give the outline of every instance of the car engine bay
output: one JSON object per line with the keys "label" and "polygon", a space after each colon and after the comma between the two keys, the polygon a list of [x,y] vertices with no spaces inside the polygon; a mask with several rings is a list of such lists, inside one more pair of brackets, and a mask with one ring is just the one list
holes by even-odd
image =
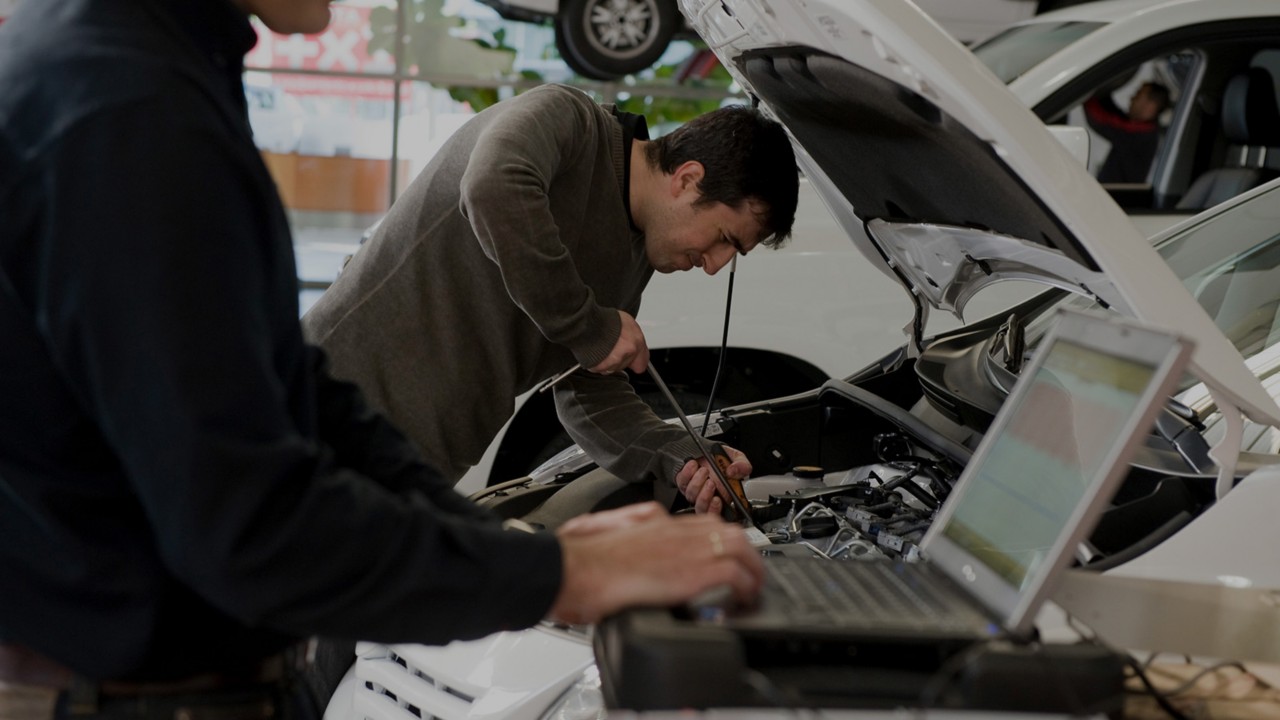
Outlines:
{"label": "car engine bay", "polygon": [[[957,412],[955,398],[939,409],[939,391],[922,392],[920,375],[931,367],[927,357],[915,362],[886,361],[846,380],[830,380],[814,391],[717,411],[707,421],[707,437],[745,452],[753,463],[753,476],[742,483],[754,522],[774,546],[796,545],[818,556],[845,560],[879,554],[910,561],[918,556],[920,542],[980,440],[981,432],[974,428],[975,409]],[[1212,503],[1212,474],[1197,472],[1156,432],[1140,450],[1129,476],[1078,558],[1079,563],[1107,567],[1137,555],[1180,529]],[[672,488],[626,482],[598,468],[577,448],[569,448],[526,477],[488,488],[472,498],[503,516],[523,519],[537,527],[552,528],[578,514],[654,499],[678,512],[693,512]],[[954,343],[932,346],[954,354]],[[702,425],[705,418],[694,416],[693,425]]]}

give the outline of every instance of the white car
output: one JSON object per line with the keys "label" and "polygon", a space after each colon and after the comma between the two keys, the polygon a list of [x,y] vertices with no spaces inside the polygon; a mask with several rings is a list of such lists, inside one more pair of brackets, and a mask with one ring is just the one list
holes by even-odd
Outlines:
{"label": "white car", "polygon": [[[566,63],[582,77],[606,80],[641,71],[653,65],[665,51],[672,38],[689,30],[672,0],[479,0],[494,8],[505,18],[520,21],[553,22],[557,47]],[[1071,5],[1088,0],[915,0],[918,4],[963,43],[981,40],[1007,25],[1040,12]]]}
{"label": "white car", "polygon": [[[712,415],[711,435],[749,452],[757,475],[744,483],[759,520],[776,542],[795,542],[783,510],[822,513],[840,527],[822,538],[804,538],[839,562],[864,551],[909,557],[950,481],[956,477],[1062,302],[1109,309],[1182,332],[1196,342],[1191,374],[1141,449],[1119,494],[1091,538],[1091,569],[1130,568],[1209,519],[1227,527],[1240,506],[1259,508],[1258,490],[1274,501],[1280,456],[1280,407],[1268,391],[1280,346],[1280,181],[1258,188],[1167,232],[1152,246],[1117,205],[1011,92],[966,49],[901,0],[816,0],[785,6],[765,0],[708,0],[686,0],[682,10],[744,87],[790,130],[804,172],[866,264],[892,281],[910,304],[898,321],[913,329],[911,341],[844,379],[829,381],[817,390],[724,410]],[[365,644],[329,708],[328,718],[515,718],[598,717],[605,710],[585,631],[541,627],[437,648]],[[551,526],[574,514],[641,498],[646,487],[611,478],[571,451],[534,474],[476,497],[494,510]],[[930,335],[930,310],[961,314],[978,293],[1015,278],[1047,287],[1042,294],[952,331]],[[1280,571],[1270,562],[1248,564],[1210,536],[1197,558],[1210,560],[1197,576],[1213,580],[1217,566],[1229,566],[1233,581],[1280,588]],[[1275,543],[1275,524],[1270,516],[1235,530],[1231,542]],[[852,513],[892,499],[891,517],[870,533]]]}
{"label": "white car", "polygon": [[[1081,104],[1116,78],[1164,77],[1178,91],[1147,182],[1106,188],[1147,237],[1274,174],[1272,167],[1280,168],[1280,154],[1232,142],[1241,126],[1262,140],[1280,129],[1280,113],[1273,119],[1264,101],[1268,91],[1274,109],[1276,92],[1259,82],[1243,89],[1256,101],[1243,107],[1224,105],[1231,79],[1255,68],[1273,68],[1272,76],[1280,79],[1280,5],[1254,0],[1118,0],[1089,3],[1043,15],[1015,26],[974,48],[976,57],[993,70],[1019,100],[1046,123],[1083,125]],[[910,305],[886,276],[863,264],[808,182],[803,182],[793,241],[780,251],[759,250],[741,261],[736,276],[724,380],[715,394],[718,407],[803,391],[875,359],[880,349],[899,342],[904,321],[897,320]],[[689,273],[653,278],[638,318],[665,378],[689,413],[706,409],[715,376],[726,302],[724,272],[714,280]],[[558,425],[549,396],[528,395],[481,461],[458,485],[467,492],[523,475],[571,442]],[[663,412],[669,411],[646,376],[638,376],[637,390]],[[1006,306],[1019,290],[1002,288],[1006,296],[990,307]],[[1208,192],[1186,197],[1196,179]],[[1106,147],[1096,136],[1090,147]],[[849,168],[865,167],[854,157]]]}
{"label": "white car", "polygon": [[[1280,77],[1280,4],[1255,0],[1110,0],[1090,3],[1042,15],[1010,27],[974,48],[974,53],[1045,123],[1087,126],[1084,107],[1090,98],[1110,93],[1115,103],[1124,108],[1141,83],[1158,82],[1170,91],[1173,105],[1161,116],[1160,142],[1146,175],[1107,188],[1114,198],[1148,235],[1276,175],[1280,158],[1267,156],[1266,147],[1280,145],[1280,111],[1276,110],[1277,81]],[[1110,144],[1095,133],[1093,139],[1095,176]],[[1264,70],[1272,83],[1257,79]]]}

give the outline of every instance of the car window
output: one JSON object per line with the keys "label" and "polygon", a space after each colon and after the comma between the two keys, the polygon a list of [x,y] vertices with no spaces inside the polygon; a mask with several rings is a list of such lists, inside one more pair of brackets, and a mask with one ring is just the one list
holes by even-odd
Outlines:
{"label": "car window", "polygon": [[1016,79],[1033,67],[1060,50],[1104,25],[1104,23],[1084,22],[1067,22],[1053,23],[1045,22],[1014,26],[977,45],[972,49],[975,55],[1006,84]]}
{"label": "car window", "polygon": [[[1236,348],[1273,398],[1280,402],[1280,186],[1275,186],[1260,196],[1191,227],[1157,246],[1158,252]],[[1216,407],[1204,386],[1189,378],[1179,398],[1201,415],[1209,429],[1206,435],[1214,443],[1222,429]],[[1244,450],[1273,453],[1280,451],[1280,434],[1273,428],[1248,423]],[[1053,314],[1045,314],[1027,329],[1027,335],[1038,339],[1047,328]],[[1062,305],[1083,309],[1099,310],[1090,299],[1072,295]]]}
{"label": "car window", "polygon": [[1153,51],[1139,62],[1103,63],[1088,75],[1099,79],[1092,84],[1074,87],[1061,105],[1040,110],[1047,123],[1085,127],[1090,135],[1090,171],[1132,218],[1140,219],[1151,213],[1188,216],[1222,202],[1280,174],[1280,159],[1273,130],[1280,122],[1274,109],[1280,92],[1280,35],[1257,34],[1232,40],[1217,39],[1193,45],[1169,46]]}
{"label": "car window", "polygon": [[[1275,235],[1244,254],[1186,279],[1186,283],[1223,332],[1241,352],[1247,363],[1273,397],[1280,395],[1277,373],[1280,368],[1280,316],[1277,312],[1280,301],[1280,235]],[[1208,419],[1211,440],[1217,436],[1219,419],[1215,413],[1213,401],[1202,386],[1192,387],[1185,395],[1184,401]],[[1275,429],[1250,426],[1246,434],[1246,450],[1274,453],[1280,450],[1280,438]]]}
{"label": "car window", "polygon": [[1180,104],[1187,95],[1185,91],[1188,76],[1198,57],[1189,49],[1157,57],[1130,67],[1094,89],[1083,99],[1071,107],[1059,123],[1085,128],[1090,136],[1089,172],[1105,185],[1151,186],[1157,159],[1167,153],[1171,140],[1170,126]]}

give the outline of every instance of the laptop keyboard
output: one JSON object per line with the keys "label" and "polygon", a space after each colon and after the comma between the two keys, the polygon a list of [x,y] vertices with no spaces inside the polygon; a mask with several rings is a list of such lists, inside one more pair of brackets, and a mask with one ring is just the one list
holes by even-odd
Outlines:
{"label": "laptop keyboard", "polygon": [[981,617],[965,603],[950,601],[947,588],[920,567],[908,567],[901,563],[872,561],[840,561],[791,557],[766,562],[768,583],[780,597],[775,605],[785,605],[787,614],[799,620],[837,625],[855,625],[882,624],[896,626],[951,629],[971,628]]}

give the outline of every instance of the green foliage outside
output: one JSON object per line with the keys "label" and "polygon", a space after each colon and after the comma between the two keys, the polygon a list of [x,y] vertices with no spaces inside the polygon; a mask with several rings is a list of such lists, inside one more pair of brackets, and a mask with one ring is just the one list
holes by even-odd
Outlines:
{"label": "green foliage outside", "polygon": [[[658,95],[647,95],[642,97],[632,96],[617,102],[620,109],[645,116],[651,128],[680,124],[700,115],[719,108],[723,100],[718,98],[692,99]],[[731,78],[727,70],[717,63],[713,71],[704,79],[687,81],[687,85],[705,87],[722,91],[727,96]],[[672,79],[681,67],[677,65],[662,65],[655,68],[655,79]]]}
{"label": "green foliage outside", "polygon": [[[406,36],[402,56],[397,58],[400,71],[409,74],[439,73],[471,75],[488,78],[507,77],[512,74],[516,50],[502,44],[504,32],[498,31],[495,44],[477,40],[454,37],[450,30],[463,26],[463,20],[443,15],[443,0],[401,0],[408,3]],[[370,11],[371,36],[366,50],[371,54],[379,49],[394,56],[397,21],[396,8],[378,7]]]}
{"label": "green foliage outside", "polygon": [[[512,78],[516,50],[505,44],[505,30],[498,29],[491,40],[453,37],[451,30],[464,26],[464,20],[443,15],[443,0],[400,0],[407,3],[407,29],[402,56],[397,58],[400,72],[412,75],[436,73],[451,75],[466,75],[484,78]],[[721,98],[691,99],[650,94],[626,96],[623,100],[604,96],[603,101],[615,101],[622,110],[644,115],[651,127],[676,125],[720,106]],[[367,48],[369,55],[381,49],[394,57],[397,16],[396,8],[376,7],[370,13],[371,36]],[[465,102],[477,113],[500,99],[498,88],[461,85],[447,88],[451,97],[458,102]],[[686,81],[685,87],[701,87],[726,92],[732,79],[722,66],[717,65],[707,77]],[[654,81],[673,80],[680,70],[680,65],[665,65],[654,68]],[[533,71],[523,71],[516,77],[539,82],[543,78]]]}

